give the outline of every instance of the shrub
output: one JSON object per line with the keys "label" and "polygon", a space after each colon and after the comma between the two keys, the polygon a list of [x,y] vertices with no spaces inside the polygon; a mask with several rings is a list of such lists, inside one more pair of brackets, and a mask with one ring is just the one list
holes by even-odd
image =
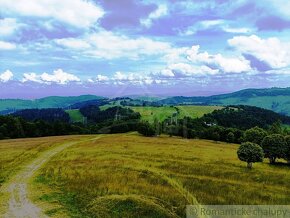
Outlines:
{"label": "shrub", "polygon": [[254,143],[248,142],[244,143],[242,143],[237,152],[238,158],[242,161],[247,162],[248,165],[247,166],[248,168],[252,168],[252,163],[258,162],[262,162],[264,157],[263,149],[258,145]]}
{"label": "shrub", "polygon": [[271,164],[274,164],[278,158],[285,158],[286,154],[286,148],[287,150],[286,142],[283,135],[277,134],[271,134],[273,135],[266,136],[262,142],[262,146],[266,158],[269,158]]}

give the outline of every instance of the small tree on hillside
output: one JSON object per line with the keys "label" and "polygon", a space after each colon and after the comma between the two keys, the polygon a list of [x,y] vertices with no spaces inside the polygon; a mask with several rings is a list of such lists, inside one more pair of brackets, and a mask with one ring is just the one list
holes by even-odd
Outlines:
{"label": "small tree on hillside", "polygon": [[287,150],[286,142],[283,135],[277,134],[271,134],[273,135],[266,136],[262,142],[262,146],[266,158],[269,158],[271,164],[274,164],[278,158],[285,158],[286,154],[286,148]]}
{"label": "small tree on hillside", "polygon": [[243,139],[246,142],[251,142],[256,144],[261,145],[262,140],[267,136],[267,132],[263,129],[258,127],[254,127],[254,128],[249,129],[245,131]]}
{"label": "small tree on hillside", "polygon": [[285,159],[289,162],[287,163],[290,163],[290,135],[289,135],[285,137],[286,147]]}
{"label": "small tree on hillside", "polygon": [[237,152],[238,158],[242,161],[247,162],[247,167],[251,169],[252,168],[252,164],[256,162],[262,162],[264,157],[263,149],[258,145],[254,143],[248,142],[244,143],[242,143]]}

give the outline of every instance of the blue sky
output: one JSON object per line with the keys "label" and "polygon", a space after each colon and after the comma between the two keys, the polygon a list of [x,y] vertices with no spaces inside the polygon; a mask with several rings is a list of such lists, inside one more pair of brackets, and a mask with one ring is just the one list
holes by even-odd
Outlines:
{"label": "blue sky", "polygon": [[0,98],[34,98],[52,95],[68,95],[93,94],[109,96],[128,95],[209,95],[234,91],[245,88],[286,87],[290,85],[290,0],[259,0],[255,1],[243,0],[128,0],[49,0],[0,0]]}

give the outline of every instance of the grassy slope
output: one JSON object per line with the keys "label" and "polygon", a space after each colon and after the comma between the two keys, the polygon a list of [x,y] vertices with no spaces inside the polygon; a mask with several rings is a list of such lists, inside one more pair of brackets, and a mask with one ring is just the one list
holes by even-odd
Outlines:
{"label": "grassy slope", "polygon": [[172,116],[173,113],[176,113],[176,109],[173,107],[166,106],[164,107],[129,107],[136,112],[139,112],[141,115],[141,119],[153,123],[156,118],[159,121],[163,121],[167,118]]}
{"label": "grassy slope", "polygon": [[232,144],[218,143],[202,140],[185,140],[178,138],[163,137],[159,138],[147,138],[132,134],[122,134],[118,135],[109,135],[93,142],[88,142],[74,146],[53,158],[42,170],[37,177],[35,183],[38,187],[36,191],[43,195],[38,199],[39,203],[63,204],[63,208],[51,209],[46,213],[56,217],[59,212],[66,210],[71,216],[80,217],[140,217],[144,216],[151,217],[165,217],[184,216],[185,205],[197,201],[202,204],[290,204],[290,182],[289,166],[270,166],[267,162],[254,165],[254,169],[248,170],[245,163],[239,161],[236,154],[237,145]]}
{"label": "grassy slope", "polygon": [[83,120],[84,116],[81,114],[79,110],[66,110],[66,111],[69,115],[72,122],[83,122]]}
{"label": "grassy slope", "polygon": [[[228,98],[221,100],[220,101],[221,104],[228,105],[232,105],[241,104],[260,107],[272,110],[279,113],[282,113],[290,115],[290,103],[289,96],[258,96],[260,97],[242,98]],[[275,107],[271,107],[276,103],[277,104]]]}
{"label": "grassy slope", "polygon": [[[153,123],[155,119],[160,120],[158,121],[163,121],[167,118],[172,116],[172,115],[178,111],[175,108],[179,108],[180,115],[179,113],[179,118],[182,118],[186,116],[194,118],[200,117],[207,113],[210,113],[215,110],[223,108],[224,107],[218,106],[200,106],[191,105],[187,106],[180,106],[172,107],[168,106],[158,107],[152,107],[148,106],[142,107],[143,106],[136,107],[130,107],[133,111],[138,112],[141,114],[141,119]],[[116,106],[116,105],[120,106],[119,102],[114,103],[116,104],[108,104],[100,107],[102,111],[110,107]]]}
{"label": "grassy slope", "polygon": [[179,116],[181,118],[185,117],[185,116],[193,118],[195,118],[201,117],[205,114],[213,112],[214,110],[218,110],[223,108],[224,107],[216,106],[176,106],[176,108],[178,108],[180,113]]}

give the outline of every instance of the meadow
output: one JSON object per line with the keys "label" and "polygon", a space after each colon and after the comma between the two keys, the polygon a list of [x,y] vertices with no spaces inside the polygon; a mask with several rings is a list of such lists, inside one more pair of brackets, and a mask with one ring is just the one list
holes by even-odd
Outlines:
{"label": "meadow", "polygon": [[130,107],[133,111],[138,112],[141,114],[141,119],[148,122],[152,123],[156,120],[163,122],[166,118],[170,117],[175,113],[177,112],[175,108],[173,107],[168,106],[160,107],[148,107],[150,106],[143,107],[139,106],[141,107]]}
{"label": "meadow", "polygon": [[66,110],[66,111],[69,115],[72,122],[83,122],[83,119],[84,117],[81,112],[77,109],[73,110]]}
{"label": "meadow", "polygon": [[[146,121],[152,123],[156,120],[160,121],[158,122],[163,122],[164,120],[177,114],[178,118],[183,119],[185,116],[193,118],[197,118],[201,117],[205,114],[213,112],[214,110],[218,110],[224,108],[221,106],[212,106],[190,105],[186,105],[184,106],[178,106],[174,107],[170,106],[155,107],[149,106],[127,106],[136,112],[139,112],[141,116],[141,120]],[[67,110],[66,112],[68,113],[70,117],[72,122],[82,122],[83,120],[83,116],[80,112],[79,110]],[[119,101],[115,101],[115,102],[101,106],[100,107],[101,110],[105,110],[111,107],[117,106],[121,106]]]}
{"label": "meadow", "polygon": [[187,117],[196,118],[202,117],[205,113],[206,114],[213,112],[215,110],[219,110],[225,107],[219,106],[205,106],[193,105],[190,105],[186,106],[176,106],[177,109],[178,107],[179,113],[178,117],[181,118]]}
{"label": "meadow", "polygon": [[283,165],[269,165],[268,162],[254,164],[254,168],[251,170],[246,168],[246,164],[238,160],[236,152],[239,145],[203,140],[189,140],[165,136],[150,138],[142,137],[135,133],[129,134],[105,135],[93,141],[89,141],[76,144],[63,151],[49,161],[39,172],[35,177],[31,191],[34,193],[32,200],[45,209],[46,214],[52,217],[176,217],[185,217],[185,205],[191,204],[290,204],[290,182],[289,166]]}

